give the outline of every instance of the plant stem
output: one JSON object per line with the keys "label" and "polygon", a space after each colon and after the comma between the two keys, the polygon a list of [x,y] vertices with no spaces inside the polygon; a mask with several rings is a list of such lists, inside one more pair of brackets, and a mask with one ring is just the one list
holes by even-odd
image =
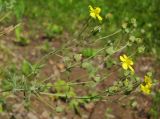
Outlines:
{"label": "plant stem", "polygon": [[120,29],[118,30],[113,33],[103,37],[96,39],[93,44],[100,40],[108,38],[113,36],[121,32],[123,30]]}

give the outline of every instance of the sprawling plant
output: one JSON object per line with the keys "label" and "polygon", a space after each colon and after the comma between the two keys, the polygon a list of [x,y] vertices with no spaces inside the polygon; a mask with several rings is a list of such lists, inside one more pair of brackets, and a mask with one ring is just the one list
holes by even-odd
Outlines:
{"label": "sprawling plant", "polygon": [[[9,97],[9,95],[20,93],[25,98],[23,98],[26,104],[31,101],[31,97],[34,96],[40,100],[44,103],[48,105],[53,109],[52,105],[49,104],[43,100],[43,96],[53,97],[57,99],[61,99],[66,101],[70,107],[74,109],[78,112],[78,107],[89,102],[93,102],[103,100],[107,101],[111,96],[120,95],[121,97],[130,95],[133,93],[137,93],[141,92],[147,95],[152,94],[152,89],[154,85],[153,77],[151,73],[147,73],[142,80],[137,74],[134,68],[136,63],[134,57],[144,52],[145,48],[143,44],[143,38],[138,34],[137,36],[137,23],[135,18],[129,19],[123,22],[120,28],[114,32],[105,36],[98,36],[101,30],[107,30],[102,27],[104,18],[100,7],[94,7],[90,5],[89,8],[88,18],[75,38],[68,41],[59,48],[55,49],[49,48],[51,47],[47,42],[42,48],[45,54],[44,56],[39,59],[34,63],[24,60],[20,68],[17,69],[16,67],[12,66],[1,72],[2,77],[1,84],[2,89],[1,92],[2,99],[5,99]],[[66,75],[66,77],[60,77],[51,82],[50,78],[42,79],[40,72],[49,57],[54,55],[58,56],[64,65],[64,69],[60,72]],[[15,33],[16,35],[16,42],[26,46],[29,42],[29,40],[23,37],[22,31],[20,27],[16,27]],[[87,73],[72,81],[69,79],[72,72],[74,68],[79,68],[85,71]],[[116,79],[112,85],[104,87],[103,89],[99,89],[98,85],[108,81],[110,76],[114,73],[112,69],[114,69],[117,75]],[[62,28],[60,28],[57,26],[52,26],[47,29],[47,34],[51,37],[60,32]],[[15,11],[16,16],[19,21],[23,11],[17,9],[21,6],[24,7],[22,2]],[[82,90],[86,91],[84,95],[80,95],[76,91],[77,86],[82,86]],[[85,81],[81,81],[81,79],[86,79]],[[6,103],[3,100],[2,103]],[[77,50],[72,50],[75,48]]]}

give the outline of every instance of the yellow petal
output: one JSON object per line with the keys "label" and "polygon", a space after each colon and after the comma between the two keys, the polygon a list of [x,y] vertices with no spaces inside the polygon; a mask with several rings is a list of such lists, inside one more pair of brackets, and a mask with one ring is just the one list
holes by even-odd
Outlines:
{"label": "yellow petal", "polygon": [[129,68],[133,73],[134,71],[134,70],[130,65]]}
{"label": "yellow petal", "polygon": [[152,81],[150,77],[149,76],[145,76],[145,80],[144,78],[145,83],[152,83]]}
{"label": "yellow petal", "polygon": [[95,10],[98,15],[101,11],[101,8],[97,7],[96,6]]}
{"label": "yellow petal", "polygon": [[153,87],[152,86],[152,83],[148,83],[145,85],[149,88]]}
{"label": "yellow petal", "polygon": [[123,55],[124,59],[128,59],[128,58],[125,54]]}
{"label": "yellow petal", "polygon": [[141,91],[145,94],[150,94],[151,92],[150,87],[149,89],[148,85],[145,85],[145,86],[141,84],[140,87]]}
{"label": "yellow petal", "polygon": [[102,17],[99,15],[97,15],[98,20],[101,21],[102,21]]}
{"label": "yellow petal", "polygon": [[96,17],[95,13],[91,12],[90,15],[92,17],[95,19],[96,19]]}
{"label": "yellow petal", "polygon": [[140,84],[140,87],[142,91],[146,88],[145,87],[143,84]]}
{"label": "yellow petal", "polygon": [[92,12],[94,10],[92,6],[90,5],[89,4],[89,8]]}
{"label": "yellow petal", "polygon": [[124,56],[120,56],[120,60],[123,62],[126,60],[122,57]]}
{"label": "yellow petal", "polygon": [[148,95],[152,92],[151,91],[150,89],[145,89],[143,92]]}
{"label": "yellow petal", "polygon": [[122,64],[123,69],[127,70],[128,69],[128,65],[125,63]]}
{"label": "yellow petal", "polygon": [[130,59],[129,58],[130,62],[130,65],[133,65],[134,64],[132,60]]}

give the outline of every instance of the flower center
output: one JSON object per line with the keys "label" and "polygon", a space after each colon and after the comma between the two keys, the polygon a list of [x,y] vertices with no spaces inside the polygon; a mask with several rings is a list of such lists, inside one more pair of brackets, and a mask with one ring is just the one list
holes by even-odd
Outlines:
{"label": "flower center", "polygon": [[94,11],[95,15],[99,15],[99,10],[98,9],[94,9]]}

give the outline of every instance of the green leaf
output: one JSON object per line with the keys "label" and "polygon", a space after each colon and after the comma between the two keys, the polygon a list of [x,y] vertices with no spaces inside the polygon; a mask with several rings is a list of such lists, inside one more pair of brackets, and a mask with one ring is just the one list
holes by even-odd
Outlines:
{"label": "green leaf", "polygon": [[79,109],[79,104],[80,104],[78,100],[74,99],[72,99],[69,104],[69,106],[72,110],[73,108],[75,112],[76,113],[80,115],[81,115],[81,113]]}
{"label": "green leaf", "polygon": [[24,60],[22,64],[22,73],[27,76],[28,75],[32,73],[32,67],[31,63],[25,60]]}
{"label": "green leaf", "polygon": [[63,29],[61,26],[54,24],[48,24],[46,31],[45,31],[48,37],[53,37],[57,35],[62,33]]}
{"label": "green leaf", "polygon": [[0,105],[0,113],[4,112],[3,111],[3,107],[1,103]]}
{"label": "green leaf", "polygon": [[22,17],[24,13],[25,9],[25,5],[24,0],[18,0],[20,1],[16,1],[16,3],[14,7],[14,13],[17,19],[17,20],[21,20]]}
{"label": "green leaf", "polygon": [[109,58],[105,63],[108,69],[109,68],[110,68],[117,63],[113,58]]}
{"label": "green leaf", "polygon": [[137,22],[135,18],[132,18],[131,21],[131,25],[132,23],[133,27],[137,27]]}
{"label": "green leaf", "polygon": [[145,47],[144,46],[140,46],[139,48],[138,46],[138,53],[143,53],[145,51]]}
{"label": "green leaf", "polygon": [[94,81],[99,82],[101,81],[101,77],[99,76],[95,76],[94,79]]}
{"label": "green leaf", "polygon": [[94,67],[96,66],[92,66],[94,65],[90,62],[86,62],[82,63],[82,68],[85,68],[89,74],[90,79],[91,77],[95,77],[96,74],[98,70],[98,69]]}
{"label": "green leaf", "polygon": [[136,38],[135,36],[130,36],[129,39],[131,42],[135,42]]}
{"label": "green leaf", "polygon": [[113,47],[114,46],[110,46],[110,47],[106,49],[107,54],[109,54],[110,55],[115,53],[115,51]]}
{"label": "green leaf", "polygon": [[55,109],[57,113],[60,113],[64,111],[64,109],[62,107],[58,106],[59,107],[55,107],[57,108]]}
{"label": "green leaf", "polygon": [[93,36],[97,35],[101,30],[101,27],[99,26],[95,26],[93,30],[91,32]]}
{"label": "green leaf", "polygon": [[42,44],[41,49],[42,53],[48,53],[51,49],[52,48],[51,44],[47,41],[45,41],[43,45]]}
{"label": "green leaf", "polygon": [[90,57],[96,55],[96,50],[90,48],[86,48],[81,51],[83,52],[81,52],[84,57]]}
{"label": "green leaf", "polygon": [[63,80],[59,80],[54,83],[54,88],[55,88],[57,92],[67,92],[69,89],[70,88],[68,84],[66,84],[68,83]]}
{"label": "green leaf", "polygon": [[32,65],[32,73],[35,74],[39,73],[40,69],[43,68],[45,64],[36,64]]}
{"label": "green leaf", "polygon": [[80,61],[82,58],[82,54],[76,54],[75,53],[74,58],[76,61]]}
{"label": "green leaf", "polygon": [[20,26],[15,29],[16,41],[20,41],[18,40],[20,39],[22,30]]}
{"label": "green leaf", "polygon": [[19,44],[20,45],[26,45],[30,43],[30,40],[29,39],[24,37],[22,34],[22,28],[21,27],[17,27],[15,30],[15,33],[16,37],[15,42]]}
{"label": "green leaf", "polygon": [[147,75],[150,77],[152,77],[153,73],[151,72],[147,72]]}
{"label": "green leaf", "polygon": [[131,72],[129,70],[125,70],[124,72],[124,76],[128,76]]}

